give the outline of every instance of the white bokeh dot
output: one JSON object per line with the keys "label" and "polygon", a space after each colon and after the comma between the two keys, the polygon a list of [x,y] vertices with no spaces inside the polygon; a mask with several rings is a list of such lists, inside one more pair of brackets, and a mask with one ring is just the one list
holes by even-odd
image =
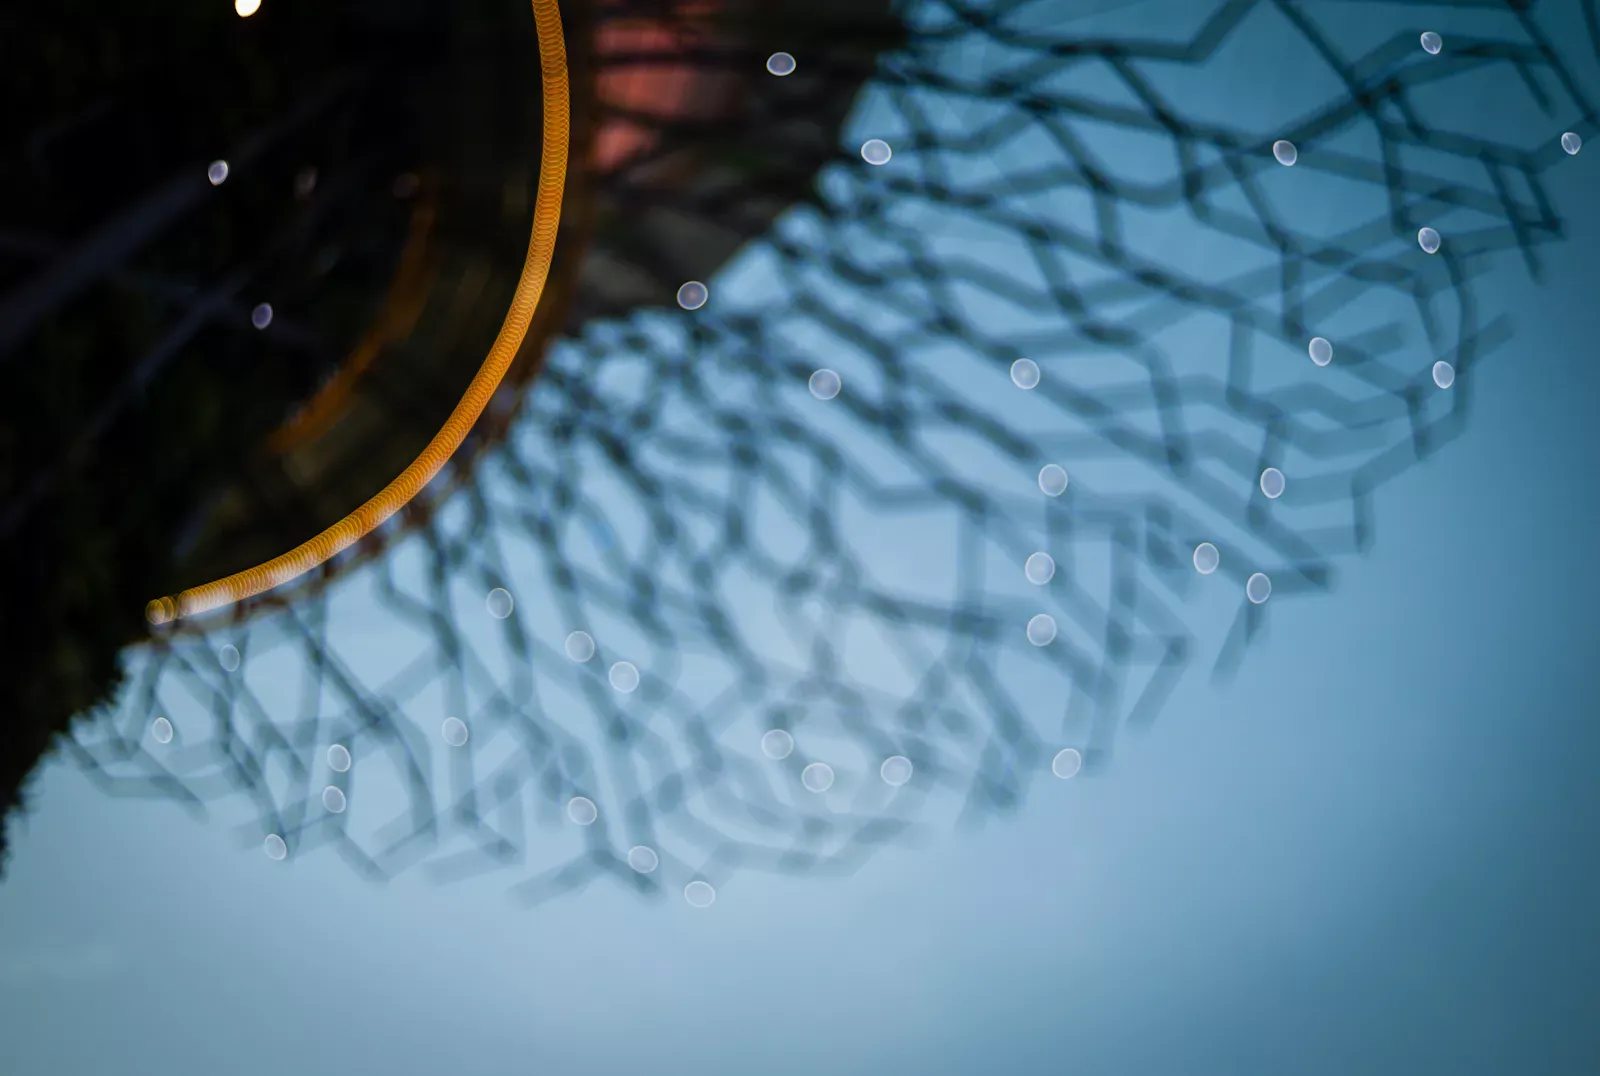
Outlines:
{"label": "white bokeh dot", "polygon": [[1069,478],[1067,471],[1063,467],[1052,463],[1041,468],[1037,479],[1040,490],[1048,496],[1058,497],[1068,488]]}
{"label": "white bokeh dot", "polygon": [[1298,151],[1294,144],[1286,140],[1278,140],[1273,144],[1272,151],[1276,160],[1283,166],[1292,166],[1298,161]]}
{"label": "white bokeh dot", "polygon": [[263,843],[264,851],[268,858],[279,862],[287,857],[287,845],[283,838],[277,834],[268,834]]}
{"label": "white bokeh dot", "polygon": [[1417,240],[1420,248],[1426,253],[1431,255],[1437,253],[1441,246],[1442,240],[1439,232],[1431,227],[1422,227],[1417,234]]}
{"label": "white bokeh dot", "polygon": [[1308,354],[1314,364],[1320,367],[1327,367],[1333,360],[1333,345],[1325,338],[1318,336],[1311,339],[1308,346]]}
{"label": "white bokeh dot", "polygon": [[329,785],[323,790],[322,797],[323,806],[329,813],[340,814],[344,812],[347,806],[347,799],[345,793],[336,786]]}
{"label": "white bokeh dot", "polygon": [[251,320],[253,327],[259,330],[264,330],[270,325],[273,318],[273,309],[270,303],[260,303],[252,309]]}
{"label": "white bokeh dot", "polygon": [[1263,494],[1269,499],[1276,499],[1282,496],[1286,488],[1286,478],[1280,470],[1274,467],[1268,467],[1263,470],[1259,477],[1259,486]]}
{"label": "white bokeh dot", "polygon": [[578,663],[586,663],[594,657],[596,650],[596,646],[592,637],[586,631],[579,630],[569,633],[564,642],[564,650],[567,657],[572,661]]}
{"label": "white bokeh dot", "polygon": [[225,644],[218,652],[219,665],[227,672],[234,672],[240,667],[241,657],[238,649],[231,644]]}
{"label": "white bokeh dot", "polygon": [[568,818],[574,823],[581,826],[587,826],[592,824],[598,819],[598,810],[596,804],[588,798],[583,796],[574,796],[567,802],[566,809]]}
{"label": "white bokeh dot", "polygon": [[762,752],[769,758],[775,760],[783,760],[793,753],[795,744],[792,736],[788,731],[780,729],[772,729],[763,734],[760,744]]}
{"label": "white bokeh dot", "polygon": [[1560,142],[1561,148],[1569,155],[1575,155],[1580,152],[1584,141],[1576,132],[1566,132],[1561,135]]}
{"label": "white bokeh dot", "polygon": [[209,165],[207,171],[208,181],[214,186],[219,186],[228,178],[230,169],[228,163],[224,160],[216,160]]}
{"label": "white bokeh dot", "polygon": [[835,777],[834,772],[828,764],[820,762],[813,762],[805,767],[801,775],[802,785],[808,790],[815,793],[825,792],[832,787]]}
{"label": "white bokeh dot", "polygon": [[465,723],[457,717],[452,716],[446,718],[441,727],[441,736],[449,746],[458,747],[464,746],[468,739],[468,729]]}
{"label": "white bokeh dot", "polygon": [[1424,51],[1431,55],[1438,55],[1442,49],[1442,38],[1437,32],[1427,31],[1420,34],[1420,44]]}
{"label": "white bokeh dot", "polygon": [[1010,368],[1010,378],[1016,387],[1026,390],[1031,390],[1037,387],[1041,379],[1041,369],[1034,360],[1025,358],[1015,360]]}
{"label": "white bokeh dot", "polygon": [[1065,748],[1057,753],[1052,759],[1051,768],[1053,775],[1062,779],[1068,779],[1074,777],[1082,770],[1082,757],[1081,752],[1074,748]]}
{"label": "white bokeh dot", "polygon": [[687,903],[696,908],[702,909],[711,907],[715,903],[716,897],[715,889],[708,883],[702,880],[696,880],[685,885],[684,896]]}
{"label": "white bokeh dot", "polygon": [[1055,639],[1057,632],[1057,626],[1053,617],[1048,614],[1041,613],[1031,618],[1026,627],[1026,637],[1031,644],[1037,647],[1042,647],[1047,645]]}
{"label": "white bokeh dot", "polygon": [[909,782],[913,776],[914,768],[910,760],[904,756],[894,755],[884,760],[880,767],[880,777],[884,782],[892,787],[900,787]]}
{"label": "white bokeh dot", "polygon": [[1202,542],[1195,547],[1192,559],[1195,570],[1202,575],[1209,575],[1215,572],[1220,565],[1220,553],[1217,547],[1211,542]]}
{"label": "white bokeh dot", "polygon": [[631,662],[621,661],[613,664],[610,669],[608,675],[609,681],[614,689],[622,693],[631,693],[639,687],[641,679],[638,669]]}
{"label": "white bokeh dot", "polygon": [[639,874],[648,874],[654,872],[659,865],[659,856],[653,849],[647,846],[639,845],[631,848],[627,855],[627,862],[630,868]]}
{"label": "white bokeh dot", "polygon": [[870,165],[879,166],[887,164],[892,156],[892,150],[888,143],[882,139],[874,138],[866,141],[862,146],[860,152],[863,160]]}
{"label": "white bokeh dot", "polygon": [[167,717],[161,716],[154,719],[152,723],[150,733],[153,740],[160,744],[168,744],[174,739],[174,729]]}
{"label": "white bokeh dot", "polygon": [[831,400],[838,396],[842,388],[842,379],[836,371],[824,368],[816,371],[809,377],[808,388],[811,394],[818,400]]}
{"label": "white bokeh dot", "polygon": [[770,55],[766,63],[766,68],[769,73],[775,76],[782,77],[792,74],[797,66],[794,56],[789,53],[780,51]]}
{"label": "white bokeh dot", "polygon": [[1454,383],[1456,375],[1454,367],[1449,363],[1441,360],[1436,362],[1432,369],[1433,381],[1439,389],[1450,389]]}
{"label": "white bokeh dot", "polygon": [[703,282],[690,280],[679,287],[677,294],[677,302],[683,309],[691,311],[697,310],[706,305],[709,297],[709,289]]}
{"label": "white bokeh dot", "polygon": [[489,614],[497,619],[505,619],[510,616],[514,608],[514,601],[510,592],[503,588],[495,588],[489,592],[486,598],[486,608]]}
{"label": "white bokeh dot", "polygon": [[1052,557],[1047,553],[1041,551],[1031,554],[1027,559],[1024,566],[1025,577],[1029,583],[1041,586],[1050,582],[1056,572],[1056,565]]}
{"label": "white bokeh dot", "polygon": [[343,744],[333,744],[328,749],[326,755],[329,767],[336,772],[348,772],[352,765],[352,757],[348,749]]}
{"label": "white bokeh dot", "polygon": [[1256,572],[1249,577],[1246,584],[1246,594],[1249,601],[1254,604],[1261,604],[1267,601],[1271,594],[1272,588],[1271,580],[1265,573]]}

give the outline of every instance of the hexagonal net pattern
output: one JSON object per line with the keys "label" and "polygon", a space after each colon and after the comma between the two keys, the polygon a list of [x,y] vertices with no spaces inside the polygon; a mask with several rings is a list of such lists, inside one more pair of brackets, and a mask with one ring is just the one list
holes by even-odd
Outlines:
{"label": "hexagonal net pattern", "polygon": [[[808,873],[853,869],[887,841],[1017,807],[1033,783],[1101,771],[1121,728],[1150,726],[1192,665],[1229,674],[1278,605],[1325,593],[1375,535],[1375,491],[1465,430],[1477,365],[1503,350],[1514,328],[1481,295],[1489,270],[1539,272],[1541,248],[1563,235],[1548,176],[1575,161],[1560,136],[1590,134],[1595,112],[1552,40],[1592,41],[1592,3],[1559,32],[1517,5],[1433,4],[1434,27],[1413,25],[1414,5],[1369,4],[1355,21],[1333,3],[1250,0],[1122,7],[1086,16],[1062,0],[918,0],[901,8],[910,39],[881,58],[807,204],[789,210],[683,304],[591,321],[555,347],[510,436],[466,488],[384,558],[305,601],[200,635],[160,639],[130,658],[130,684],[118,703],[84,722],[70,750],[108,788],[202,804],[244,793],[248,844],[271,837],[290,859],[329,846],[377,878],[421,863],[440,878],[510,866],[530,901],[605,879],[703,905],[742,868]],[[822,42],[768,68],[784,79],[829,67]],[[158,714],[177,732],[164,744],[149,735]]]}

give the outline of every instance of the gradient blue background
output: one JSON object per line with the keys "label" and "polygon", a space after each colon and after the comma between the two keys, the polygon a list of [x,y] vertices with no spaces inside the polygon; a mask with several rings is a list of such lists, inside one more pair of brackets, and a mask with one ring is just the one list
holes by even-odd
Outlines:
{"label": "gradient blue background", "polygon": [[[645,906],[605,886],[527,912],[507,901],[503,876],[435,888],[418,877],[372,887],[327,853],[284,869],[168,806],[105,799],[63,764],[45,772],[0,899],[0,1071],[9,1076],[275,1076],[279,1074],[419,1073],[972,1074],[1600,1073],[1600,744],[1591,682],[1600,593],[1594,293],[1598,283],[1597,144],[1558,172],[1554,187],[1571,229],[1538,285],[1507,255],[1489,293],[1517,318],[1518,339],[1476,374],[1475,416],[1467,436],[1378,494],[1379,543],[1329,597],[1272,606],[1269,631],[1228,688],[1191,676],[1149,736],[1125,741],[1105,780],[1042,783],[1019,816],[921,848],[888,851],[850,879],[743,876],[705,913],[676,902]],[[1414,14],[1450,37],[1450,14]]]}

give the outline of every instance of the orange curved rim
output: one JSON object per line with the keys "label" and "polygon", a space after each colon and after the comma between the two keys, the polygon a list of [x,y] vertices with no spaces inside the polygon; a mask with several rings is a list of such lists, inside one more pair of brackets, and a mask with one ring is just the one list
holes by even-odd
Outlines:
{"label": "orange curved rim", "polygon": [[543,142],[538,190],[528,253],[504,322],[485,360],[446,422],[416,459],[396,479],[352,513],[313,538],[270,561],[210,583],[149,601],[145,617],[153,624],[161,624],[239,602],[285,584],[314,569],[365,537],[417,496],[443,468],[481,416],[521,348],[548,279],[561,218],[570,134],[570,105],[567,63],[558,0],[531,0],[536,23],[543,84]]}

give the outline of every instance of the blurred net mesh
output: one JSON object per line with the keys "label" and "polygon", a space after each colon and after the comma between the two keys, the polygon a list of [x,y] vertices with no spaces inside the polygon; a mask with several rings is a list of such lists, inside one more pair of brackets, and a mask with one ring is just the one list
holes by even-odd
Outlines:
{"label": "blurred net mesh", "polygon": [[[652,309],[590,322],[554,346],[505,443],[385,557],[298,601],[140,649],[119,703],[82,721],[69,751],[108,790],[203,805],[244,796],[248,844],[278,833],[294,859],[326,845],[375,878],[421,864],[439,879],[512,866],[529,901],[607,878],[648,895],[728,881],[740,868],[810,873],[853,869],[885,842],[1014,807],[1066,747],[1094,774],[1123,726],[1148,726],[1191,665],[1228,673],[1275,606],[1332,588],[1339,564],[1374,540],[1373,492],[1463,430],[1477,365],[1508,343],[1512,327],[1479,306],[1481,274],[1511,256],[1537,275],[1540,247],[1562,235],[1544,180],[1562,162],[1561,131],[1590,134],[1595,114],[1533,16],[1517,5],[1460,2],[1419,9],[1480,30],[1451,30],[1441,56],[1419,48],[1416,5],[1376,4],[1336,23],[1341,4],[1240,0],[1130,9],[1081,20],[1061,0],[919,0],[903,9],[910,43],[881,58],[809,203],[791,210],[711,278],[705,306]],[[1200,541],[1219,547],[1220,570],[1202,577],[1190,559]],[[1054,558],[1054,577],[1036,586],[1022,565],[1037,550]],[[911,781],[892,787],[878,769],[890,755],[911,761]],[[1264,498],[1257,478],[1270,465],[1288,476],[1282,498]],[[893,159],[874,168],[858,152],[867,137],[887,140]],[[760,746],[774,728],[792,734],[793,753],[773,759]],[[1023,357],[1041,368],[1037,388],[1018,388],[1009,371]],[[1260,571],[1272,581],[1265,605],[1245,600],[1245,578]],[[1056,624],[1048,645],[1032,645],[1026,626],[1042,613]],[[1059,497],[1040,487],[1047,463],[1071,476]],[[838,395],[809,391],[818,369],[838,374]],[[1330,366],[1307,358],[1313,335],[1332,341]],[[170,745],[149,736],[157,714],[177,728]],[[328,768],[331,744],[352,752],[348,773]],[[447,716],[465,723],[463,747],[440,733]],[[1274,160],[1275,139],[1298,147],[1293,168]],[[1415,237],[1427,225],[1444,237],[1431,257]],[[1451,364],[1454,386],[1438,388],[1434,363]],[[827,69],[822,45],[799,68]]]}

